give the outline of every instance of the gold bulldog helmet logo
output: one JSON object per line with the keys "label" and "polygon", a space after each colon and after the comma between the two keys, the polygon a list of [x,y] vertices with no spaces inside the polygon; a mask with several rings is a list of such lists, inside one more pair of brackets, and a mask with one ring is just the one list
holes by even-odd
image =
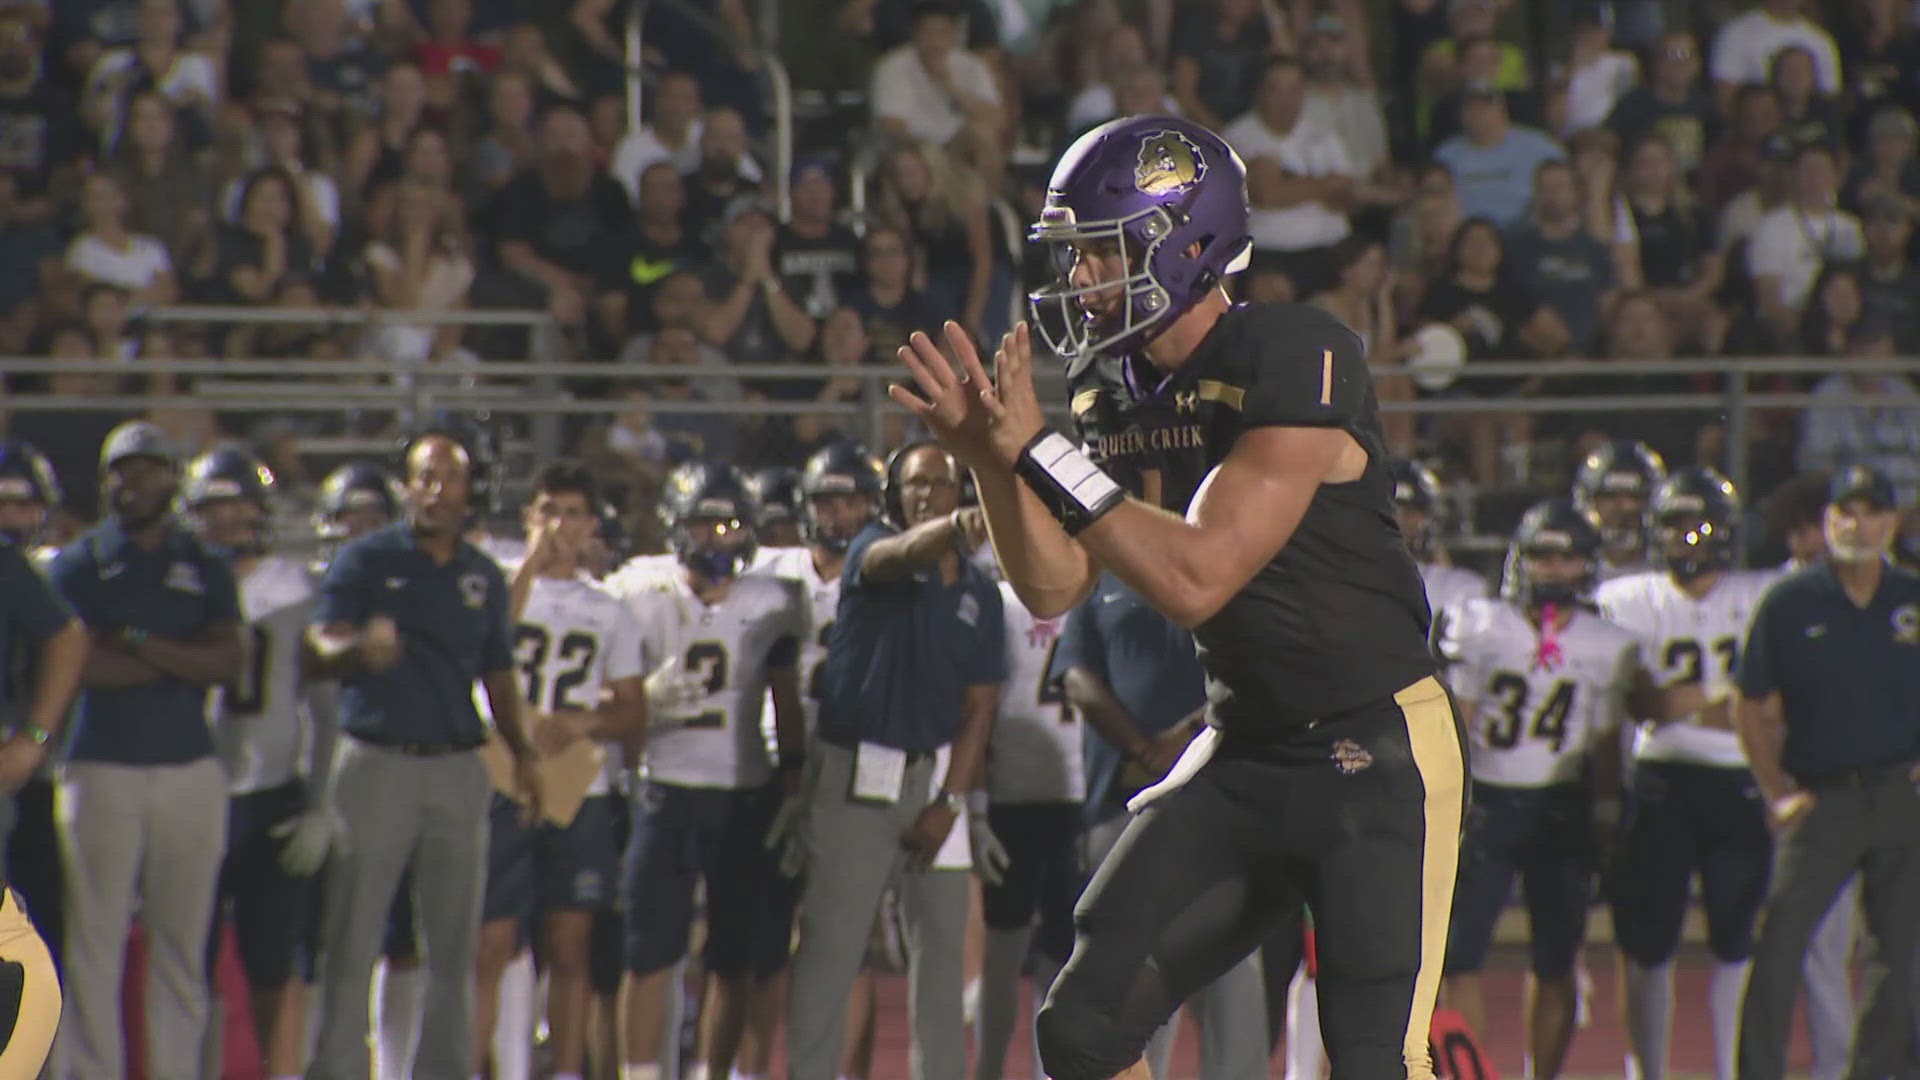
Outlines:
{"label": "gold bulldog helmet logo", "polygon": [[1135,186],[1141,193],[1156,196],[1181,193],[1191,188],[1205,176],[1208,166],[1198,146],[1183,134],[1176,131],[1162,130],[1148,134],[1143,138],[1138,154],[1135,172]]}

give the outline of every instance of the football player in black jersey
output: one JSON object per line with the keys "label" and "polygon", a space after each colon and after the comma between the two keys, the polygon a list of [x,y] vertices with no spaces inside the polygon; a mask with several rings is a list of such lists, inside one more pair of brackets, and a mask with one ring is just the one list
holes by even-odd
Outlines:
{"label": "football player in black jersey", "polygon": [[1037,1022],[1044,1064],[1054,1080],[1145,1077],[1139,1051],[1182,999],[1242,958],[1304,900],[1318,931],[1321,1014],[1334,1078],[1432,1077],[1427,1031],[1444,955],[1465,788],[1463,738],[1426,642],[1430,617],[1420,577],[1393,519],[1393,487],[1364,350],[1356,334],[1322,309],[1302,304],[1232,305],[1221,282],[1245,266],[1250,243],[1245,165],[1212,131],[1179,119],[1137,116],[1108,123],[1079,138],[1057,166],[1034,238],[1056,250],[1059,281],[1031,297],[1039,325],[1067,359],[1079,442],[1046,429],[1033,389],[1026,326],[1002,339],[994,381],[959,326],[946,326],[947,353],[921,333],[900,354],[918,389],[890,388],[974,472],[1001,565],[1023,602],[1040,617],[1058,616],[1084,596],[1104,566],[1193,633],[1208,676],[1208,727],[1166,782],[1135,800],[1140,812],[1081,900],[1075,950]]}

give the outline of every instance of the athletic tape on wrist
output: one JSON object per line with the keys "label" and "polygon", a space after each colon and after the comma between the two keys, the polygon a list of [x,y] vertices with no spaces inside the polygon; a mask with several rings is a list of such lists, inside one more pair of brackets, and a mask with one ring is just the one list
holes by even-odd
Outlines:
{"label": "athletic tape on wrist", "polygon": [[1126,492],[1066,437],[1056,432],[1042,430],[1022,451],[1015,465],[1015,472],[1037,496],[1070,536],[1076,536],[1125,500]]}

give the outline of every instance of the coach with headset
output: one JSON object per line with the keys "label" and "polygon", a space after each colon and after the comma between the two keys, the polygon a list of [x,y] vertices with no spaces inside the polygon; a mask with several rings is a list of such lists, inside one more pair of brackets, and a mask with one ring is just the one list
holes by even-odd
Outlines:
{"label": "coach with headset", "polygon": [[488,844],[489,775],[478,752],[488,733],[473,701],[476,681],[486,690],[495,725],[514,756],[520,782],[538,804],[532,749],[522,723],[513,666],[507,584],[495,562],[463,539],[475,490],[488,479],[481,438],[469,428],[438,423],[412,438],[405,450],[406,521],[364,535],[341,549],[326,573],[308,640],[320,675],[340,677],[340,739],[329,794],[339,833],[327,879],[321,944],[321,1012],[311,1080],[363,1080],[368,1074],[369,983],[402,873],[411,864],[428,983],[415,1074],[438,1079],[475,1076],[474,971]]}
{"label": "coach with headset", "polygon": [[841,595],[823,669],[821,713],[804,784],[806,875],[788,1015],[788,1056],[793,1080],[833,1080],[840,1062],[848,993],[865,955],[874,918],[888,882],[897,882],[905,925],[914,1031],[911,1059],[913,1080],[961,1080],[967,1059],[963,1015],[962,946],[967,909],[965,795],[980,785],[988,736],[1006,674],[1002,602],[996,584],[964,556],[964,549],[985,542],[984,520],[977,509],[960,509],[962,473],[957,462],[939,446],[924,441],[900,448],[888,462],[883,493],[886,521],[869,525],[853,540],[845,558]]}

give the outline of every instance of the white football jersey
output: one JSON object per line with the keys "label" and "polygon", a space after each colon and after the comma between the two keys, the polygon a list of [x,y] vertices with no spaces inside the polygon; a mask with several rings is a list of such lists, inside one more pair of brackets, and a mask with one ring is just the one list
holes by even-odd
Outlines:
{"label": "white football jersey", "polygon": [[1447,681],[1470,719],[1471,771],[1476,780],[1512,787],[1534,788],[1578,779],[1587,753],[1599,738],[1613,737],[1623,719],[1638,663],[1638,642],[1632,635],[1586,609],[1579,609],[1553,639],[1556,647],[1543,647],[1542,635],[1519,607],[1503,600],[1477,599],[1443,610],[1438,650],[1448,663]]}
{"label": "white football jersey", "polygon": [[1008,678],[1002,689],[997,717],[990,737],[987,761],[987,784],[990,801],[996,804],[1082,802],[1085,797],[1085,779],[1082,758],[1082,721],[1068,705],[1059,686],[1046,680],[1065,618],[1037,619],[1022,605],[1009,583],[999,584],[1003,600],[1008,658]]}
{"label": "white football jersey", "polygon": [[603,580],[603,584],[621,596],[667,581],[678,579],[685,573],[676,556],[669,554],[635,555],[613,571]]}
{"label": "white football jersey", "polygon": [[300,775],[310,735],[299,668],[303,636],[313,616],[318,596],[306,568],[293,560],[271,555],[262,559],[238,582],[245,646],[240,679],[215,691],[215,743],[226,770],[233,795],[272,789]]}
{"label": "white football jersey", "polygon": [[1611,562],[1603,554],[1597,561],[1596,579],[1601,583],[1638,574],[1653,572],[1652,564],[1643,557],[1617,563]]}
{"label": "white football jersey", "polygon": [[[644,674],[640,626],[626,603],[583,574],[573,579],[535,577],[514,633],[515,676],[527,707],[547,713],[567,709],[591,710],[600,703],[604,689],[611,683]],[[609,747],[606,754],[607,766],[586,793],[590,796],[606,794],[621,760],[618,747]]]}
{"label": "white football jersey", "polygon": [[[797,584],[806,607],[805,617],[810,633],[800,642],[799,667],[807,731],[810,736],[816,730],[821,699],[821,672],[826,658],[827,642],[832,629],[841,591],[841,578],[825,579],[818,574],[811,549],[805,547],[762,548],[754,569]],[[770,724],[772,715],[770,702],[767,715]]]}
{"label": "white football jersey", "polygon": [[[1695,600],[1665,572],[1646,572],[1605,582],[1595,593],[1601,614],[1636,637],[1640,644],[1641,662],[1657,686],[1697,680],[1709,688],[1731,681],[1753,612],[1766,591],[1782,575],[1777,571],[1727,571],[1704,598]],[[1642,718],[1634,745],[1635,759],[1745,768],[1747,761],[1734,731],[1698,726],[1691,717],[1659,724]]]}
{"label": "white football jersey", "polygon": [[687,787],[745,789],[765,784],[773,765],[761,723],[769,686],[770,660],[795,656],[808,635],[804,602],[796,585],[766,573],[749,572],[736,579],[724,597],[710,607],[694,595],[683,574],[641,585],[621,594],[640,624],[645,669],[651,671],[676,657],[687,671],[705,678],[705,695],[686,716],[652,716],[641,771],[650,779]]}
{"label": "white football jersey", "polygon": [[1487,598],[1490,594],[1489,584],[1481,574],[1462,567],[1436,563],[1426,563],[1419,566],[1427,594],[1430,610],[1434,612],[1461,604],[1468,600]]}

